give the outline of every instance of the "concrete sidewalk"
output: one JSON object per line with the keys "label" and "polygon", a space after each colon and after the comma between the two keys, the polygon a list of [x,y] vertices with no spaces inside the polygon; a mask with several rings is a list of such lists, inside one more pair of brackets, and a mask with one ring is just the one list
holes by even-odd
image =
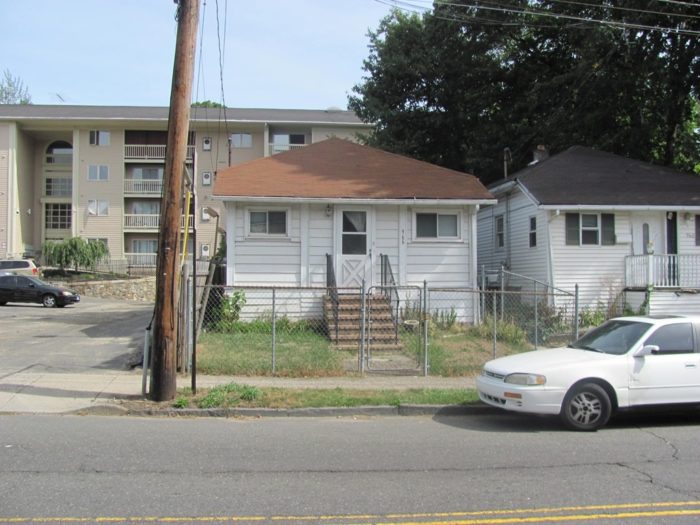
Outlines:
{"label": "concrete sidewalk", "polygon": [[[90,369],[82,373],[62,372],[58,369],[39,367],[33,367],[22,370],[0,369],[0,413],[65,413],[105,406],[104,412],[109,413],[109,407],[116,407],[122,399],[142,399],[142,370],[127,371],[107,370],[100,372]],[[383,376],[367,375],[362,377],[294,378],[265,377],[209,376],[197,375],[197,388],[207,388],[232,382],[260,387],[301,388],[395,389],[430,388],[460,389],[474,387],[474,377],[451,378],[412,376]],[[177,384],[179,388],[191,386],[190,376],[178,376]]]}

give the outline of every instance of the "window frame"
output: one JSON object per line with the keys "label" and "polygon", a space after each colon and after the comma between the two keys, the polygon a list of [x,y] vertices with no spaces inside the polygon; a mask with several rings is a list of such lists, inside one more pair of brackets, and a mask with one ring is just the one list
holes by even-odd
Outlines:
{"label": "window frame", "polygon": [[[105,182],[109,181],[109,165],[91,165],[93,164],[87,166],[87,180],[90,182]],[[93,178],[92,175],[93,169],[97,178]],[[102,176],[104,172],[104,177]]]}
{"label": "window frame", "polygon": [[528,237],[529,241],[529,247],[532,248],[537,247],[537,217],[532,215],[529,219],[529,233]]}
{"label": "window frame", "polygon": [[[253,146],[253,134],[249,132],[240,132],[236,133],[232,133],[230,136],[231,142],[231,147],[235,149],[251,149]],[[237,145],[235,137],[239,137],[239,142]],[[247,140],[243,140],[244,137],[248,137],[249,143]]]}
{"label": "window frame", "polygon": [[[61,231],[72,229],[72,204],[67,203],[48,202],[44,204],[44,230],[59,230]],[[49,209],[55,207],[60,207],[66,212],[58,215],[49,214]],[[61,219],[65,219],[64,223],[62,226]],[[53,225],[58,224],[58,227]],[[59,220],[54,221],[55,218]]]}
{"label": "window frame", "polygon": [[[413,240],[417,242],[453,242],[462,240],[461,231],[461,212],[456,210],[420,209],[422,210],[414,210],[413,215]],[[435,218],[436,236],[418,236],[418,215],[434,215]],[[456,225],[456,236],[440,235],[440,217],[454,217]]]}
{"label": "window frame", "polygon": [[[565,244],[569,246],[615,246],[617,242],[615,230],[615,214],[611,213],[597,212],[593,213],[579,212],[567,212],[565,215]],[[596,243],[588,241],[584,242],[584,232],[595,232],[596,238]],[[591,217],[595,217],[596,226],[584,226],[584,216]]]}
{"label": "window frame", "polygon": [[[291,212],[290,208],[284,207],[250,207],[245,209],[245,229],[247,238],[278,239],[289,239],[291,235],[290,233],[291,223]],[[269,233],[269,212],[281,212],[285,214],[285,233]],[[266,232],[252,232],[251,229],[252,224],[251,217],[251,213],[266,213]]]}
{"label": "window frame", "polygon": [[111,139],[111,132],[107,130],[89,130],[89,144],[92,146],[109,146]]}
{"label": "window frame", "polygon": [[[98,217],[109,216],[109,201],[104,199],[88,199],[88,203],[86,208],[86,212],[88,216],[94,217]],[[94,213],[91,209],[91,203],[94,203]],[[104,210],[104,213],[101,212]]]}
{"label": "window frame", "polygon": [[505,249],[505,214],[494,215],[494,249],[497,251]]}

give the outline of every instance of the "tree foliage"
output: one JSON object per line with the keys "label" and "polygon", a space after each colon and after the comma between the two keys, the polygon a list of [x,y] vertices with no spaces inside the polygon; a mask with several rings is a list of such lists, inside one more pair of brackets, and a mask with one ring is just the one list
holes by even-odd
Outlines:
{"label": "tree foliage", "polygon": [[3,75],[0,81],[0,104],[31,104],[31,96],[30,96],[27,88],[19,77],[14,77],[9,70],[3,70]]}
{"label": "tree foliage", "polygon": [[96,264],[109,255],[109,251],[106,245],[100,241],[88,241],[79,237],[72,237],[68,239],[60,242],[48,241],[43,244],[42,249],[42,253],[45,265],[56,266],[62,269],[73,267],[76,272],[81,268],[94,268]]}
{"label": "tree foliage", "polygon": [[213,108],[224,108],[224,105],[218,102],[208,100],[204,101],[199,101],[192,103],[192,107]]}
{"label": "tree foliage", "polygon": [[[697,102],[700,91],[700,38],[691,31],[700,31],[700,19],[690,6],[677,3],[623,0],[610,4],[527,0],[482,4],[509,9],[483,11],[475,1],[455,0],[451,2],[436,2],[431,12],[420,15],[395,11],[381,22],[376,31],[370,32],[370,55],[364,62],[365,78],[354,88],[348,104],[364,121],[376,123],[376,131],[366,139],[370,144],[451,168],[473,172],[486,182],[503,174],[503,149],[511,149],[515,170],[531,160],[530,152],[539,144],[547,144],[554,153],[579,144],[682,169],[694,169],[700,160]],[[545,18],[542,13],[559,16]]]}

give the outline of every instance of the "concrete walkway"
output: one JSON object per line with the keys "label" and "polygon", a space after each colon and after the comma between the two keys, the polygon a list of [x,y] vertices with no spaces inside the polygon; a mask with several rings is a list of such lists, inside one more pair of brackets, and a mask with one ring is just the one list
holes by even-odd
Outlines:
{"label": "concrete walkway", "polygon": [[[117,405],[120,399],[142,399],[142,370],[128,371],[96,371],[92,368],[80,373],[73,371],[63,373],[60,369],[32,367],[27,369],[0,369],[0,413],[63,413],[97,407]],[[474,378],[469,377],[454,378],[411,376],[381,376],[367,375],[362,377],[297,378],[209,376],[198,375],[197,388],[207,388],[232,382],[260,387],[301,388],[395,389],[432,388],[458,389],[474,387]],[[178,376],[178,388],[188,387],[192,384],[190,376]]]}

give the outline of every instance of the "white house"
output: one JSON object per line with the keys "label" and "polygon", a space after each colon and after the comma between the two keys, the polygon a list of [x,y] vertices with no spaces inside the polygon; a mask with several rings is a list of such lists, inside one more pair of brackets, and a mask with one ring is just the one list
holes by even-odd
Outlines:
{"label": "white house", "polygon": [[[478,216],[478,266],[487,270],[495,270],[502,266],[513,272],[571,292],[578,283],[582,307],[594,308],[627,302],[636,308],[648,299],[651,313],[684,313],[700,307],[700,200],[700,177],[579,146],[575,146],[557,155],[531,165],[510,177],[488,186],[499,203],[480,210]],[[510,285],[527,286],[527,282],[511,280]]]}
{"label": "white house", "polygon": [[[476,235],[478,206],[495,203],[493,197],[474,176],[451,170],[340,139],[332,138],[303,148],[220,170],[214,186],[214,197],[223,201],[226,209],[227,285],[276,285],[299,287],[336,285],[340,288],[365,286],[368,290],[382,283],[382,261],[389,266],[397,286],[422,286],[424,281],[434,286],[475,287],[477,276]],[[330,283],[330,274],[335,274],[336,283]]]}

